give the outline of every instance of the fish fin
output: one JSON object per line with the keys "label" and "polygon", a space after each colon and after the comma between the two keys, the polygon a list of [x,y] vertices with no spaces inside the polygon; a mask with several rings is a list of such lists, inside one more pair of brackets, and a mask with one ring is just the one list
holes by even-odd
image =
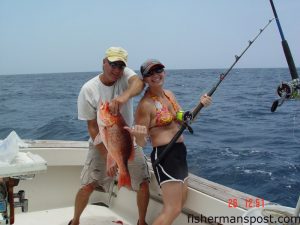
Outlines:
{"label": "fish fin", "polygon": [[100,133],[98,133],[93,142],[94,145],[97,145],[101,143],[102,141]]}
{"label": "fish fin", "polygon": [[130,152],[131,150],[129,158],[127,159],[130,161],[134,160],[135,155],[135,151],[133,146],[132,144],[131,148]]}
{"label": "fish fin", "polygon": [[117,166],[117,165],[111,154],[108,151],[107,156],[106,162],[107,160],[106,168],[106,172],[108,176],[114,177],[116,173],[115,169],[112,169]]}
{"label": "fish fin", "polygon": [[99,130],[99,131],[102,141],[104,145],[107,149],[108,151],[108,136],[106,127],[101,127]]}
{"label": "fish fin", "polygon": [[[131,134],[132,133],[128,131],[125,127],[126,127],[128,126],[124,126],[123,129],[127,132],[128,132],[131,142],[130,143],[130,153],[128,159],[130,161],[134,160],[135,154],[135,150],[134,143],[136,143],[135,141],[135,137]],[[130,129],[132,128],[127,127]]]}
{"label": "fish fin", "polygon": [[123,173],[121,173],[119,174],[118,185],[118,187],[119,189],[124,186],[125,187],[129,189],[130,190],[132,190],[131,181],[131,179],[128,171],[127,171]]}
{"label": "fish fin", "polygon": [[107,170],[112,167],[112,166],[116,164],[116,163],[111,154],[108,152],[107,155]]}

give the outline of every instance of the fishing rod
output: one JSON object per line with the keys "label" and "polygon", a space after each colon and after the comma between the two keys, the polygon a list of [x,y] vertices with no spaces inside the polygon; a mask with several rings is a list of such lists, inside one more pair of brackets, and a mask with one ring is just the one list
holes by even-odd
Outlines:
{"label": "fishing rod", "polygon": [[286,60],[287,61],[292,80],[293,81],[287,82],[283,82],[278,86],[277,91],[277,92],[280,97],[280,99],[274,101],[271,108],[271,112],[275,112],[278,106],[281,106],[285,100],[290,99],[300,98],[300,83],[296,68],[290,49],[287,41],[284,36],[283,32],[277,13],[274,5],[273,0],[270,0],[270,2],[272,9],[282,41],[282,45]]}
{"label": "fishing rod", "polygon": [[[190,125],[195,119],[197,115],[203,107],[204,105],[200,102],[192,112],[187,111],[183,117],[183,121],[180,128],[174,136],[166,147],[154,162],[153,167],[157,166],[157,165],[168,153],[172,147],[181,135],[185,129],[188,129],[190,133],[194,133]],[[248,45],[240,55],[235,55],[235,60],[234,62],[225,73],[221,73],[219,76],[219,80],[212,88],[207,94],[208,96],[212,96],[218,87],[226,77],[235,65],[249,48],[269,25],[273,20],[274,19],[272,19],[268,21],[268,23],[263,27],[265,28],[260,29],[259,33],[255,36],[253,40],[248,40]]]}

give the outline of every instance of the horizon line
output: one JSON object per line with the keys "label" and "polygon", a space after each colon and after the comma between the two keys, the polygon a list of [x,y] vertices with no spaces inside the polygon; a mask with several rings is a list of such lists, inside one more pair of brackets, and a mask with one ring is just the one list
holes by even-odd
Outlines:
{"label": "horizon line", "polygon": [[[5,76],[22,75],[34,75],[59,74],[79,73],[98,73],[102,71],[71,71],[69,72],[44,72],[26,73],[6,74],[0,74],[0,76]],[[233,68],[233,70],[236,69],[290,69],[287,67],[235,67],[237,68]],[[178,70],[225,70],[229,68],[202,68],[200,69],[166,69],[167,71]],[[140,72],[139,71],[138,69],[132,69],[136,72],[136,71]],[[300,70],[300,67],[296,67],[298,71],[299,68]]]}

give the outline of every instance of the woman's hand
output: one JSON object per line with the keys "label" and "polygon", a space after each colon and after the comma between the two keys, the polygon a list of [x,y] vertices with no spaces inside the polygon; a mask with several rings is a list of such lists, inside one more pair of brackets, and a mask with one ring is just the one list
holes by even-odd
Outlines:
{"label": "woman's hand", "polygon": [[145,146],[147,142],[147,138],[148,134],[147,127],[142,125],[135,125],[131,127],[129,127],[125,126],[124,129],[125,129],[131,133],[136,139],[137,144],[142,147],[144,147]]}
{"label": "woman's hand", "polygon": [[212,102],[212,98],[206,94],[202,95],[204,96],[201,96],[200,100],[201,104],[205,107],[209,106]]}

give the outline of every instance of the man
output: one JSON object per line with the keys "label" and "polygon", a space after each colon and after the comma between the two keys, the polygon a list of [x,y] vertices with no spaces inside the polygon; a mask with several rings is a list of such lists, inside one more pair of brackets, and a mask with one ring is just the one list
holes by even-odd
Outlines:
{"label": "man", "polygon": [[[106,169],[106,162],[107,150],[102,142],[99,144],[93,142],[99,133],[98,123],[102,123],[97,118],[97,113],[100,102],[110,101],[109,108],[114,115],[120,112],[129,126],[133,126],[133,104],[132,97],[137,95],[143,90],[144,84],[133,70],[127,67],[127,51],[120,47],[110,47],[106,52],[103,61],[103,72],[85,83],[80,92],[78,98],[78,118],[81,120],[86,120],[90,137],[89,152],[81,176],[81,180],[82,186],[79,190],[76,196],[75,203],[74,216],[68,225],[78,225],[80,217],[88,202],[90,196],[94,189],[107,192],[117,170],[116,164],[110,168]],[[138,225],[145,225],[145,218],[149,200],[149,176],[148,169],[141,147],[135,146],[135,156],[133,161],[129,161],[128,164],[133,190],[137,191],[137,203],[139,216]]]}

